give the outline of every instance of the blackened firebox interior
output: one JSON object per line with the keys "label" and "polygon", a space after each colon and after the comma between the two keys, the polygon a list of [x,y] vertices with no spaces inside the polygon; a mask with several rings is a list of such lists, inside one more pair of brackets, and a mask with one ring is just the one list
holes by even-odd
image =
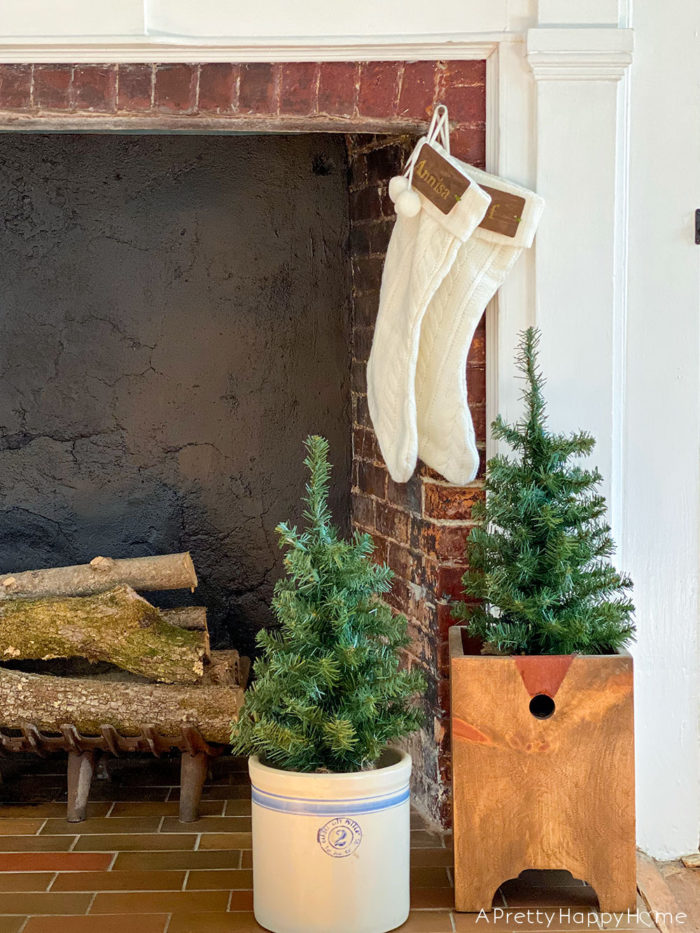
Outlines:
{"label": "blackened firebox interior", "polygon": [[[251,653],[256,629],[271,622],[270,598],[282,564],[274,528],[282,519],[299,523],[304,485],[303,440],[310,432],[328,436],[334,468],[332,506],[340,526],[349,527],[351,443],[350,385],[350,283],[347,157],[343,136],[325,134],[209,136],[163,135],[10,135],[0,138],[0,221],[3,261],[0,267],[0,573],[85,562],[98,555],[126,557],[190,550],[201,582],[191,602],[207,606],[212,643]],[[167,606],[168,593],[154,600]]]}

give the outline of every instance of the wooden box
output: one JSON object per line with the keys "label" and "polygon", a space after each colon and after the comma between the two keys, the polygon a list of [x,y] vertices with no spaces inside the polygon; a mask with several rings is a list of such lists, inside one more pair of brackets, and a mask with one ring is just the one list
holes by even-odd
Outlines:
{"label": "wooden box", "polygon": [[471,646],[465,629],[455,626],[450,630],[451,710],[456,910],[465,911],[490,910],[498,886],[527,869],[565,869],[594,886],[602,911],[627,911],[636,905],[633,701],[633,663],[630,654],[590,656],[488,656],[467,653]]}

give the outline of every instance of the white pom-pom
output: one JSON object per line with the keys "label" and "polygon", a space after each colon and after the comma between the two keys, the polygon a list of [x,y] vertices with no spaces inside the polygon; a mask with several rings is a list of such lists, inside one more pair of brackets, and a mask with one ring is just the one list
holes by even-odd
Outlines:
{"label": "white pom-pom", "polygon": [[419,196],[415,191],[407,189],[398,196],[395,205],[396,213],[404,217],[410,218],[416,216],[419,212],[421,208],[421,202]]}
{"label": "white pom-pom", "polygon": [[408,189],[409,185],[408,180],[405,176],[401,175],[390,178],[388,190],[390,199],[395,203],[400,194]]}

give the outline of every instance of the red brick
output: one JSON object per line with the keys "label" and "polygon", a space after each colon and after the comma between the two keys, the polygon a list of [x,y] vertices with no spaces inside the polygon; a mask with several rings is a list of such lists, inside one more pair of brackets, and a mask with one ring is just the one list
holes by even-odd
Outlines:
{"label": "red brick", "polygon": [[318,108],[319,112],[335,115],[351,116],[355,113],[359,81],[359,65],[351,62],[325,62],[320,64],[318,100]]}
{"label": "red brick", "polygon": [[450,120],[458,124],[466,124],[483,126],[486,118],[486,90],[484,85],[461,87],[448,85],[441,98],[448,108]]}
{"label": "red brick", "polygon": [[445,678],[438,683],[438,701],[441,711],[448,717],[450,710],[450,696],[449,681]]}
{"label": "red brick", "polygon": [[469,126],[457,126],[450,134],[451,151],[456,157],[481,168],[485,162],[485,132],[483,128],[476,128]]}
{"label": "red brick", "polygon": [[412,555],[408,548],[393,542],[388,542],[387,561],[389,566],[396,575],[406,579],[410,579],[412,567]]}
{"label": "red brick", "polygon": [[277,80],[277,69],[271,63],[249,63],[241,66],[240,77],[239,104],[239,110],[243,113],[263,114],[276,113],[278,109]]}
{"label": "red brick", "polygon": [[349,165],[350,171],[349,184],[350,190],[358,190],[367,187],[367,153],[359,153],[351,156]]}
{"label": "red brick", "polygon": [[237,88],[239,73],[239,66],[222,62],[201,65],[199,84],[199,98],[198,107],[200,111],[211,113],[229,113],[234,110],[237,102]]}
{"label": "red brick", "polygon": [[410,604],[410,589],[406,581],[397,576],[394,578],[390,592],[386,596],[386,601],[395,609],[403,613],[408,613],[408,608]]}
{"label": "red brick", "polygon": [[366,528],[375,528],[375,501],[367,496],[359,493],[353,492],[352,497],[352,518],[354,522]]}
{"label": "red brick", "polygon": [[467,376],[468,400],[470,405],[481,404],[485,403],[486,399],[486,372],[484,366],[475,365],[467,367]]}
{"label": "red brick", "polygon": [[18,110],[27,109],[31,102],[32,65],[0,64],[0,109],[9,110]]}
{"label": "red brick", "polygon": [[160,113],[191,113],[195,111],[197,79],[197,66],[188,64],[166,64],[157,66],[155,76],[154,106]]}
{"label": "red brick", "polygon": [[412,618],[407,628],[407,633],[410,640],[409,650],[419,662],[418,666],[430,669],[434,669],[437,664],[437,648],[433,641]]}
{"label": "red brick", "polygon": [[398,105],[398,115],[422,120],[426,120],[430,117],[436,97],[436,66],[434,62],[428,61],[405,63],[401,90]]}
{"label": "red brick", "polygon": [[436,480],[444,481],[444,477],[436,471],[426,465],[421,461],[419,461],[418,468],[418,472],[421,477]]}
{"label": "red brick", "polygon": [[423,508],[424,516],[428,518],[459,520],[464,520],[468,521],[472,519],[472,510],[475,503],[484,499],[484,489],[479,486],[459,487],[433,483],[426,480],[423,483]]}
{"label": "red brick", "polygon": [[369,252],[373,255],[385,255],[387,250],[394,226],[393,220],[382,219],[374,221],[367,225],[368,238],[369,242]]}
{"label": "red brick", "polygon": [[395,220],[396,215],[393,201],[391,199],[388,193],[388,184],[380,191],[382,214],[384,217]]}
{"label": "red brick", "polygon": [[367,361],[369,358],[374,333],[373,328],[367,327],[355,327],[352,333],[352,347],[354,360]]}
{"label": "red brick", "polygon": [[455,619],[452,613],[452,605],[441,600],[437,605],[437,622],[439,638],[441,642],[447,642],[450,628],[455,624],[459,624],[459,620]]}
{"label": "red brick", "polygon": [[387,479],[387,471],[383,468],[371,463],[364,461],[358,461],[358,487],[361,492],[381,499],[385,499]]}
{"label": "red brick", "polygon": [[387,485],[387,497],[388,501],[395,505],[400,506],[417,515],[421,513],[421,480],[419,476],[415,475],[406,483],[397,483],[390,476]]}
{"label": "red brick", "polygon": [[319,64],[312,62],[284,63],[281,68],[280,87],[280,113],[285,114],[308,115],[316,112],[319,80]]}
{"label": "red brick", "polygon": [[71,102],[71,90],[73,69],[72,65],[34,65],[34,105],[41,109],[54,110],[64,110],[69,109]]}
{"label": "red brick", "polygon": [[386,564],[389,544],[386,538],[378,534],[370,532],[373,543],[374,551],[373,549],[372,558],[376,564]]}
{"label": "red brick", "polygon": [[134,112],[144,112],[150,110],[152,104],[154,69],[150,64],[120,64],[118,68],[118,97],[117,104],[118,110]]}
{"label": "red brick", "polygon": [[435,588],[435,593],[438,599],[442,599],[449,598],[457,600],[463,600],[465,595],[461,578],[465,571],[465,566],[441,565],[438,567],[437,582]]}
{"label": "red brick", "polygon": [[353,360],[351,364],[351,389],[356,392],[362,393],[366,393],[367,389],[366,369],[366,365],[364,361]]}
{"label": "red brick", "polygon": [[379,186],[388,185],[388,181],[392,176],[401,172],[409,152],[403,143],[389,139],[383,144],[370,151],[367,156],[367,179],[369,184]]}
{"label": "red brick", "polygon": [[108,869],[113,857],[111,853],[40,852],[39,852],[0,853],[0,871],[103,871]]}
{"label": "red brick", "polygon": [[353,273],[353,284],[357,293],[362,293],[370,291],[375,291],[379,288],[381,281],[383,265],[383,257],[353,257],[352,263]]}
{"label": "red brick", "polygon": [[74,70],[73,85],[73,92],[74,104],[77,110],[95,112],[114,112],[116,108],[117,68],[111,65],[102,66],[96,65],[77,65]]}
{"label": "red brick", "polygon": [[468,366],[479,365],[485,365],[486,361],[486,317],[484,313],[475,331],[470,348],[468,358]]}
{"label": "red brick", "polygon": [[383,463],[376,438],[372,429],[364,427],[354,427],[354,457],[357,459],[363,459],[372,462],[384,464]]}
{"label": "red brick", "polygon": [[360,425],[371,428],[372,424],[366,395],[354,393],[352,397],[353,409],[353,415],[354,423]]}
{"label": "red brick", "polygon": [[396,114],[399,67],[399,62],[367,62],[360,65],[360,84],[358,98],[358,113],[364,116],[389,117]]}
{"label": "red brick", "polygon": [[444,63],[441,70],[441,91],[450,86],[460,86],[485,85],[486,77],[486,60],[463,60],[461,61],[449,61]]}
{"label": "red brick", "polygon": [[373,462],[385,465],[376,435],[372,427],[370,426],[365,429],[365,459],[369,460]]}
{"label": "red brick", "polygon": [[351,226],[349,242],[350,251],[355,256],[367,256],[372,253],[369,227],[369,223],[357,223],[353,222]]}
{"label": "red brick", "polygon": [[353,222],[364,220],[376,219],[382,216],[381,209],[382,205],[380,192],[375,186],[371,186],[358,190],[353,191],[350,196],[350,214]]}
{"label": "red brick", "polygon": [[449,524],[441,525],[423,522],[421,544],[421,551],[428,556],[435,557],[439,560],[462,560],[465,555],[466,540],[470,530],[470,526]]}
{"label": "red brick", "polygon": [[409,539],[411,523],[410,516],[406,513],[385,503],[377,502],[375,511],[376,519],[376,527],[379,532],[402,543],[408,543]]}
{"label": "red brick", "polygon": [[477,440],[484,440],[486,436],[486,412],[484,403],[474,403],[469,406],[475,434]]}
{"label": "red brick", "polygon": [[365,458],[364,453],[366,440],[365,440],[367,429],[355,426],[357,427],[353,427],[352,435],[353,439],[352,446],[353,458],[356,460],[361,458],[364,459],[371,459],[369,458]]}
{"label": "red brick", "polygon": [[353,302],[354,322],[356,325],[373,327],[377,317],[379,298],[379,292],[376,290],[372,292],[366,292],[361,295],[356,295]]}

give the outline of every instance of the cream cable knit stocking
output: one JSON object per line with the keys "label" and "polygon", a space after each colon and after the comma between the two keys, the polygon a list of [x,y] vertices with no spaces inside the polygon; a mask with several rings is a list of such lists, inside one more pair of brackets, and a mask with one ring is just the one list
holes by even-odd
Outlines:
{"label": "cream cable knit stocking", "polygon": [[416,395],[419,457],[453,484],[463,485],[473,480],[478,470],[479,460],[471,417],[467,402],[466,361],[473,334],[486,306],[523,250],[531,245],[544,205],[542,198],[528,190],[462,163],[461,169],[479,185],[520,196],[526,201],[514,238],[479,227],[459,251],[455,261],[434,294],[423,321],[416,372]]}
{"label": "cream cable knit stocking", "polygon": [[367,372],[369,410],[381,450],[392,478],[398,482],[406,482],[414,471],[417,459],[418,441],[415,389],[415,374],[422,320],[429,303],[454,262],[458,253],[483,217],[490,203],[490,197],[472,182],[456,206],[446,215],[420,194],[420,211],[414,216],[398,216],[387,251],[382,280],[378,314]]}

